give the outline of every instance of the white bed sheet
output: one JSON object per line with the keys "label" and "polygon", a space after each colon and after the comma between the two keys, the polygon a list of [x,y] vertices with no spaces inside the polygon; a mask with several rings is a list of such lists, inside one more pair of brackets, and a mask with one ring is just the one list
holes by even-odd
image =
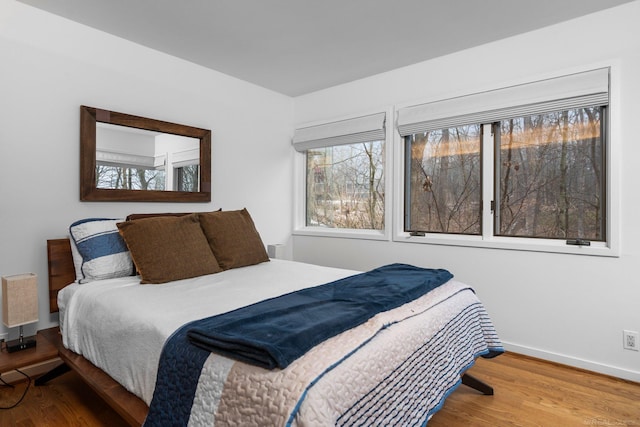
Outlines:
{"label": "white bed sheet", "polygon": [[158,363],[164,342],[174,331],[187,322],[225,312],[269,298],[300,289],[325,283],[358,273],[354,271],[274,259],[269,262],[210,275],[158,285],[139,285],[140,278],[135,276],[71,285],[59,292],[58,299],[62,337],[65,347],[81,355],[106,372],[128,390],[150,405],[155,385]]}

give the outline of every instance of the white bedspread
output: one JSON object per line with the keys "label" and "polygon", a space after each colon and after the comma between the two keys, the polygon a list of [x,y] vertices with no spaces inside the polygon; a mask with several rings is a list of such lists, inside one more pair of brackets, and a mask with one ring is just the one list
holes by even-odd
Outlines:
{"label": "white bedspread", "polygon": [[149,404],[152,398],[155,385],[157,367],[164,342],[177,328],[190,321],[218,314],[292,291],[325,283],[358,273],[354,271],[274,259],[269,262],[210,275],[158,285],[140,285],[136,276],[71,285],[63,289],[58,296],[61,329],[64,346],[81,355],[106,372],[128,390]]}

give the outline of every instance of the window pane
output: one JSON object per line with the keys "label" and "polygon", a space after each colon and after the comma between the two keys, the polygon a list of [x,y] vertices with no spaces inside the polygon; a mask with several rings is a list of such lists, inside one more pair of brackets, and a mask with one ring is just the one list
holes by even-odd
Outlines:
{"label": "window pane", "polygon": [[165,172],[161,170],[139,168],[98,163],[96,166],[96,187],[106,189],[152,190],[165,190]]}
{"label": "window pane", "polygon": [[199,164],[194,164],[175,168],[174,169],[174,177],[173,190],[178,191],[195,192],[199,191]]}
{"label": "window pane", "polygon": [[306,225],[337,228],[366,229],[383,230],[384,224],[384,141],[377,141],[307,150],[307,180]]}
{"label": "window pane", "polygon": [[500,130],[496,134],[500,154],[496,157],[500,180],[497,187],[496,235],[567,239],[580,238],[599,241],[604,240],[604,165],[603,161],[604,141],[601,134],[601,118],[605,109],[600,107],[589,107],[529,116],[500,121]]}
{"label": "window pane", "polygon": [[406,136],[406,168],[408,172],[406,194],[407,203],[405,227],[406,231],[419,231],[440,233],[481,234],[481,125],[468,125]]}

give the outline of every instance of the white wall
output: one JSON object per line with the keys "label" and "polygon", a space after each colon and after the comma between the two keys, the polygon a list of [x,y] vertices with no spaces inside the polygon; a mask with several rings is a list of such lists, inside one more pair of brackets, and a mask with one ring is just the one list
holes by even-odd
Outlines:
{"label": "white wall", "polygon": [[[11,0],[0,0],[0,276],[34,271],[39,277],[40,329],[57,324],[57,315],[48,314],[46,239],[65,237],[71,221],[87,217],[123,217],[132,212],[185,211],[248,208],[265,243],[287,243],[292,226],[291,169],[292,99],[236,79],[120,39]],[[79,201],[79,128],[80,104],[204,128],[212,129],[212,204],[102,203]],[[18,333],[11,329],[12,339]],[[32,325],[25,332],[36,330]]]}
{"label": "white wall", "polygon": [[[457,96],[608,64],[616,66],[618,81],[612,81],[612,141],[618,154],[621,167],[611,173],[620,175],[621,215],[612,219],[621,231],[621,256],[614,258],[503,250],[305,236],[293,236],[294,259],[301,261],[364,270],[386,263],[403,262],[450,269],[458,279],[472,285],[486,305],[507,348],[515,351],[640,381],[640,353],[622,349],[622,329],[640,330],[640,282],[637,271],[640,264],[640,222],[637,217],[640,206],[637,172],[640,155],[637,124],[640,116],[640,27],[640,1],[558,25],[296,98],[295,103],[295,125],[334,119],[378,109],[382,111],[399,104],[417,103]],[[389,22],[390,29],[401,30],[397,23]]]}
{"label": "white wall", "polygon": [[[458,279],[472,284],[489,310],[507,348],[640,381],[640,353],[622,350],[622,329],[640,330],[640,284],[636,271],[640,261],[640,249],[633,244],[640,239],[640,224],[635,214],[640,208],[635,171],[640,152],[635,126],[640,113],[640,28],[640,2],[636,2],[563,24],[293,99],[54,16],[13,0],[0,0],[0,276],[32,271],[39,275],[40,322],[32,328],[42,329],[57,324],[57,315],[49,315],[46,275],[46,239],[64,237],[69,224],[76,219],[94,216],[122,217],[132,212],[213,210],[248,207],[265,243],[288,243],[292,225],[292,152],[290,140],[294,123],[301,124],[386,108],[395,104],[441,98],[482,90],[611,61],[619,67],[619,111],[613,111],[617,146],[621,152],[621,214],[618,220],[622,238],[620,258],[607,258],[329,238],[295,236],[293,240],[296,260],[361,269],[396,261],[450,268]],[[79,202],[79,105],[86,105],[211,129],[213,201],[209,204],[94,203]]]}

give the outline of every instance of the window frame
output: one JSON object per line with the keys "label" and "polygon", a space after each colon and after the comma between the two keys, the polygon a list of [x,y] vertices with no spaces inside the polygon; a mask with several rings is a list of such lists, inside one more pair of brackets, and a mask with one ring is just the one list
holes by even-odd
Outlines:
{"label": "window frame", "polygon": [[[496,122],[490,127],[490,131],[494,138],[494,175],[496,178],[493,183],[494,189],[494,196],[493,200],[497,200],[494,204],[493,225],[494,232],[499,227],[502,217],[499,200],[503,197],[500,192],[500,188],[502,184],[502,163],[499,159],[501,150],[501,139],[502,135],[496,136],[497,129],[500,129],[501,122]],[[601,157],[601,169],[603,173],[600,177],[599,183],[601,187],[601,191],[599,195],[605,202],[605,209],[606,207],[607,198],[606,191],[607,191],[606,182],[608,162],[606,149],[609,143],[607,135],[609,110],[609,106],[592,106],[600,109],[600,142],[601,146],[598,151]],[[591,244],[607,242],[607,210],[601,208],[600,229],[603,239],[593,240],[586,238]],[[566,238],[554,238],[549,240],[574,240],[583,237],[572,234]],[[533,236],[510,236],[506,234],[496,234],[500,237],[542,238]],[[556,113],[559,111],[550,111],[550,113]],[[558,112],[564,112],[569,110],[562,110]],[[488,125],[485,129],[489,128]]]}
{"label": "window frame", "polygon": [[301,128],[322,125],[384,112],[386,115],[384,161],[385,192],[384,211],[384,228],[380,230],[367,229],[333,228],[306,225],[306,193],[307,189],[306,152],[299,152],[294,150],[294,220],[293,235],[347,238],[371,240],[391,240],[392,230],[392,208],[393,200],[392,183],[395,179],[393,164],[393,144],[394,124],[392,118],[394,117],[392,108],[377,109],[339,117],[334,119],[305,123],[295,127]]}
{"label": "window frame", "polygon": [[[413,232],[410,230],[406,231],[407,225],[411,218],[411,214],[406,211],[410,208],[411,201],[409,197],[410,189],[409,181],[411,172],[408,168],[408,159],[405,157],[403,165],[404,169],[404,176],[403,197],[404,209],[402,218],[403,222],[403,230],[409,233]],[[485,166],[483,162],[483,153],[485,149],[483,140],[485,127],[481,124],[480,125],[476,124],[466,125],[461,125],[458,127],[467,126],[479,126],[479,136],[480,141],[478,157],[479,159],[479,170],[480,200],[481,205],[483,200],[482,190],[484,184],[483,179],[483,172]],[[480,223],[479,225],[479,233],[450,233],[437,231],[429,232],[424,231],[424,233],[428,233],[428,234],[476,236],[482,235],[483,225],[482,210],[479,216]],[[410,145],[406,139],[410,136],[401,137],[405,152]],[[418,233],[422,233],[423,231],[417,231]]]}
{"label": "window frame", "polygon": [[[172,179],[172,186],[173,191],[188,191],[190,190],[178,189],[175,187],[179,187],[180,182],[183,180],[184,174],[184,168],[191,166],[197,166],[197,175],[196,184],[199,185],[200,179],[200,165],[196,162],[191,163],[174,165],[173,164],[172,170],[173,174]],[[199,189],[194,189],[192,191],[196,191]]]}
{"label": "window frame", "polygon": [[[495,166],[495,155],[492,132],[483,131],[481,153],[482,175],[482,235],[470,235],[433,233],[417,236],[405,231],[405,206],[406,202],[405,183],[406,176],[405,165],[405,140],[395,125],[393,135],[393,157],[395,173],[393,177],[393,216],[394,220],[392,238],[393,242],[472,247],[557,253],[616,257],[620,256],[620,241],[619,228],[621,211],[620,206],[620,168],[621,164],[618,133],[620,128],[619,115],[620,74],[618,64],[609,62],[535,78],[530,77],[523,81],[512,84],[521,84],[543,79],[561,77],[568,74],[606,67],[610,68],[609,97],[606,119],[607,123],[607,132],[605,136],[605,154],[606,184],[603,190],[606,202],[605,214],[606,218],[605,232],[606,240],[602,242],[591,242],[591,246],[579,246],[567,245],[565,240],[530,237],[511,237],[494,235],[494,215],[491,209],[491,202],[494,198]],[[417,102],[395,105],[394,116],[397,122],[398,110],[418,104]],[[423,101],[425,103],[436,101],[432,99]],[[492,123],[480,123],[490,127]]]}

